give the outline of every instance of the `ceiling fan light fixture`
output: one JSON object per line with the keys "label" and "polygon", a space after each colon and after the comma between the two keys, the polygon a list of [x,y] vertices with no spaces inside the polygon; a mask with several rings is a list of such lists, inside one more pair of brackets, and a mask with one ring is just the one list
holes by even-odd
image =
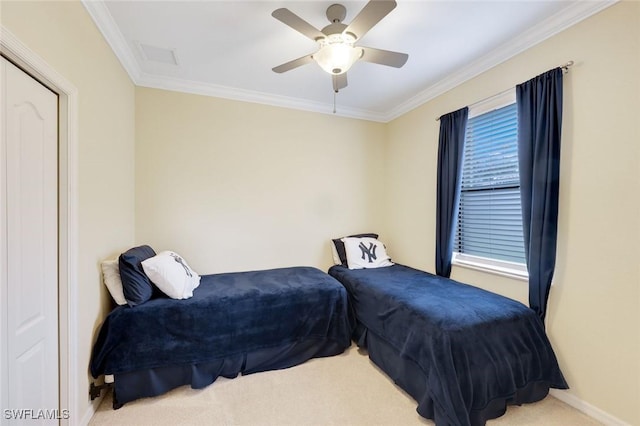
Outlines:
{"label": "ceiling fan light fixture", "polygon": [[323,70],[332,75],[339,75],[347,72],[356,61],[362,57],[364,51],[360,48],[354,47],[355,38],[351,35],[347,33],[331,34],[323,39],[319,40],[320,50],[312,56],[313,58]]}

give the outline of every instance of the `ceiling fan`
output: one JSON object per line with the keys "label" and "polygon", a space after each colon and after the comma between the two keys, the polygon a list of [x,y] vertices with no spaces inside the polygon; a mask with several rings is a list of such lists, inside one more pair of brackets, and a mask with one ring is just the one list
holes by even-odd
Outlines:
{"label": "ceiling fan", "polygon": [[346,73],[355,62],[359,60],[399,68],[405,64],[408,58],[408,54],[355,45],[365,34],[396,7],[397,3],[393,0],[370,0],[348,26],[342,22],[346,16],[346,8],[340,4],[333,4],[327,8],[326,15],[330,23],[320,31],[285,7],[273,11],[272,16],[307,37],[317,42],[320,48],[317,52],[295,59],[273,68],[275,73],[282,73],[314,61],[327,72],[332,75],[334,92],[347,86],[347,78]]}

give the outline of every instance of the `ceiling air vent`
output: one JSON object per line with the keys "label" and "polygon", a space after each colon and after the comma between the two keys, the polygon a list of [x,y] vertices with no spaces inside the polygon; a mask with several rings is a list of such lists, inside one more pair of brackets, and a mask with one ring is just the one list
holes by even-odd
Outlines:
{"label": "ceiling air vent", "polygon": [[150,61],[168,64],[177,66],[178,64],[177,56],[175,50],[176,49],[170,49],[153,46],[141,43],[137,43],[140,52],[142,56],[146,61]]}

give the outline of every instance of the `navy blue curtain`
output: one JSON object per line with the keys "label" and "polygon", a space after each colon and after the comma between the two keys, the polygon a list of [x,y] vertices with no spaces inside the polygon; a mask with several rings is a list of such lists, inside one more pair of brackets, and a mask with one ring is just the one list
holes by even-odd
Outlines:
{"label": "navy blue curtain", "polygon": [[559,188],[561,132],[563,95],[563,73],[561,68],[556,68],[515,87],[518,118],[518,149],[525,252],[529,276],[529,305],[540,317],[544,324],[548,297],[555,266]]}
{"label": "navy blue curtain", "polygon": [[451,264],[455,227],[457,216],[460,191],[460,179],[465,135],[468,116],[468,107],[440,116],[440,125],[437,172],[436,229],[436,256],[435,263],[437,275],[449,277],[451,272]]}

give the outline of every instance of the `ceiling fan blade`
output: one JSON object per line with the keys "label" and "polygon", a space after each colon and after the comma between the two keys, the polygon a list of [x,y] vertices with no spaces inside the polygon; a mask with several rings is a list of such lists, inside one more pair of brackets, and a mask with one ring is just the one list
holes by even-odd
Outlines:
{"label": "ceiling fan blade", "polygon": [[286,8],[281,8],[272,12],[272,16],[297,31],[309,38],[315,41],[319,38],[325,38],[324,34],[307,22]]}
{"label": "ceiling fan blade", "polygon": [[282,73],[293,69],[309,63],[313,61],[312,55],[308,55],[301,57],[285,63],[271,69],[277,73]]}
{"label": "ceiling fan blade", "polygon": [[367,47],[361,47],[364,53],[360,59],[364,61],[389,66],[399,68],[403,66],[408,61],[408,54]]}
{"label": "ceiling fan blade", "polygon": [[347,76],[346,71],[345,73],[337,75],[332,75],[333,89],[336,93],[341,89],[345,88],[347,85]]}
{"label": "ceiling fan blade", "polygon": [[370,0],[353,20],[344,31],[355,35],[357,39],[361,38],[374,26],[395,8],[397,4],[395,0]]}

